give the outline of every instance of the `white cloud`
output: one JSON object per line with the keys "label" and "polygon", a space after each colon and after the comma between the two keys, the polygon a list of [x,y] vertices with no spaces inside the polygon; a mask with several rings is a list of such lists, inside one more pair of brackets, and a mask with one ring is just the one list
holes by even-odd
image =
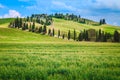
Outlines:
{"label": "white cloud", "polygon": [[113,22],[113,25],[117,26],[119,24],[117,22]]}
{"label": "white cloud", "polygon": [[94,6],[101,8],[101,7],[104,8],[116,9],[120,9],[120,0],[95,0]]}
{"label": "white cloud", "polygon": [[57,7],[58,11],[60,9],[67,10],[73,13],[78,13],[76,14],[85,13],[89,13],[89,11],[84,9],[83,11],[83,9],[79,9],[70,5],[68,5],[65,3],[57,1],[53,1],[52,3],[56,9]]}
{"label": "white cloud", "polygon": [[4,8],[5,7],[1,4],[0,3],[0,8]]}
{"label": "white cloud", "polygon": [[9,10],[9,13],[8,13],[4,15],[3,14],[3,18],[10,18],[21,17],[21,14],[15,10]]}
{"label": "white cloud", "polygon": [[51,2],[55,5],[60,7],[63,8],[71,10],[74,10],[75,8],[71,6],[66,5],[65,3],[56,1]]}

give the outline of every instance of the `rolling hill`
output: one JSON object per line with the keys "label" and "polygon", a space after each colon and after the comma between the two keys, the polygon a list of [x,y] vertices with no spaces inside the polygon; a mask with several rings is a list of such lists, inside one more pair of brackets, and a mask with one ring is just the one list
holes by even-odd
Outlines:
{"label": "rolling hill", "polygon": [[[92,42],[83,42],[85,41],[80,42],[70,41],[48,36],[21,30],[19,29],[12,28],[8,28],[8,22],[4,22],[6,23],[0,25],[0,80],[80,80],[120,80],[120,51],[120,44],[118,43],[112,43]],[[89,27],[90,25],[83,24],[79,24],[75,22],[62,20],[54,18],[54,26],[50,26],[57,28],[55,29],[60,29],[64,31],[68,31],[68,29],[74,29],[74,28],[82,30],[85,26],[87,29],[95,27],[101,27],[103,26],[103,29],[106,29],[106,25],[99,26],[93,26]],[[110,27],[110,32],[115,29],[119,29],[119,27]],[[71,25],[75,25],[74,27]],[[94,28],[97,29],[99,28]]]}
{"label": "rolling hill", "polygon": [[114,33],[114,30],[118,30],[120,33],[120,27],[118,26],[114,26],[106,24],[102,25],[96,26],[89,24],[84,24],[72,21],[69,21],[62,19],[53,18],[53,25],[49,26],[50,28],[54,28],[53,27],[57,30],[62,30],[60,31],[68,32],[68,30],[74,31],[72,30],[76,29],[77,32],[80,32],[80,30],[88,29],[92,29],[99,30],[100,29],[106,32],[108,32],[112,34]]}

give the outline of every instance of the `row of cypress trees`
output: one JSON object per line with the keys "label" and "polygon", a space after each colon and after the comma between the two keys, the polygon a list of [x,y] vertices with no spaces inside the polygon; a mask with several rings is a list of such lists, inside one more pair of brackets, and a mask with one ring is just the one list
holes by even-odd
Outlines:
{"label": "row of cypress trees", "polygon": [[[36,27],[35,22],[29,22],[29,23],[25,21],[22,21],[22,18],[19,18],[17,17],[14,22],[10,23],[10,25],[8,26],[16,28],[21,28],[23,30],[29,30],[29,31],[43,34],[47,34],[51,36],[55,36],[55,31],[57,31],[53,28],[54,29],[48,29],[48,33],[47,30],[47,29],[46,25],[38,27]],[[87,32],[89,31],[84,29],[82,32],[81,30],[79,34],[77,37],[78,32],[77,34],[75,28],[74,30],[71,34],[71,32],[69,29],[68,33],[64,33],[59,30],[58,30],[57,34],[58,38],[62,37],[63,39],[66,38],[69,40],[72,39],[75,41],[90,41],[90,39],[89,34],[91,34]],[[95,35],[96,39],[95,41],[100,42],[107,42],[108,39],[113,39],[110,41],[119,42],[120,42],[120,35],[118,31],[116,29],[113,35],[109,34],[111,33],[105,33],[103,30],[102,32],[100,28],[98,32],[96,31]]]}

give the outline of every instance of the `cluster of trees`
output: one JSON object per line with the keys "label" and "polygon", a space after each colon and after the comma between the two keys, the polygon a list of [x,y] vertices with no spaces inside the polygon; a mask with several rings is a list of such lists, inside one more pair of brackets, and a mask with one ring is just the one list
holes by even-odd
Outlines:
{"label": "cluster of trees", "polygon": [[18,17],[13,21],[15,22],[10,22],[10,23],[9,27],[20,28],[22,27],[23,23],[22,18],[18,18]]}
{"label": "cluster of trees", "polygon": [[[82,16],[78,15],[70,14],[66,13],[65,15],[61,13],[55,13],[54,15],[50,15],[56,18],[58,18],[67,20],[71,20],[79,23],[87,24],[90,23],[88,24],[92,23],[97,24],[93,22],[95,21],[88,20],[80,17]],[[100,23],[99,21],[98,25],[106,24],[106,20],[104,19],[100,19]]]}
{"label": "cluster of trees", "polygon": [[29,17],[28,15],[26,21],[29,22],[36,22],[42,25],[51,25],[53,21],[52,18],[52,16],[45,14],[33,14]]}
{"label": "cluster of trees", "polygon": [[[81,30],[80,33],[76,32],[75,28],[72,32],[69,30],[68,33],[62,31],[62,33],[59,29],[57,32],[54,31],[57,31],[53,28],[51,29],[47,29],[46,25],[45,24],[42,26],[36,27],[35,22],[37,21],[33,21],[33,20],[37,20],[37,18],[36,19],[32,19],[32,22],[28,20],[30,20],[31,19],[27,17],[26,19],[19,18],[17,17],[14,22],[11,22],[9,26],[10,27],[14,28],[18,28],[19,30],[19,28],[23,30],[27,30],[31,32],[34,32],[43,34],[47,34],[54,37],[56,35],[55,33],[57,33],[58,38],[64,38],[62,39],[67,38],[68,40],[73,39],[75,41],[89,41],[104,42],[110,41],[114,42],[112,41],[116,42],[120,42],[120,34],[116,29],[113,35],[109,33],[107,33],[103,31],[100,29],[98,30],[100,31],[97,31],[93,29],[85,30],[85,28],[82,32]],[[32,14],[33,18],[37,16],[37,17],[39,16],[45,17],[46,16],[39,15],[35,15],[33,16]]]}
{"label": "cluster of trees", "polygon": [[86,23],[86,19],[82,18],[81,17],[80,15],[76,16],[78,15],[70,14],[66,13],[65,15],[61,13],[54,13],[56,14],[52,15],[53,17],[62,19],[75,21],[76,22],[82,23]]}
{"label": "cluster of trees", "polygon": [[[46,25],[40,26],[41,27],[36,27],[35,22],[36,21],[31,22],[30,20],[29,22],[28,16],[26,19],[18,18],[18,17],[13,21],[15,22],[10,22],[9,27],[14,28],[16,28],[24,30],[29,30],[30,32],[34,32],[39,33],[37,32],[41,33],[46,34],[47,30]],[[33,19],[32,18],[32,20],[33,20]]]}
{"label": "cluster of trees", "polygon": [[102,24],[106,24],[106,23],[105,19],[100,19],[100,20],[99,24],[102,25]]}

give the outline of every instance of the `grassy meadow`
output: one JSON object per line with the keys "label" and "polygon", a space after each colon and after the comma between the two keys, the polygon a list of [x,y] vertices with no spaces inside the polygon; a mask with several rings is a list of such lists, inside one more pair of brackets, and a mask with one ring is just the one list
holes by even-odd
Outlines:
{"label": "grassy meadow", "polygon": [[[70,41],[56,38],[45,35],[38,34],[30,32],[20,30],[11,28],[7,28],[7,23],[0,25],[0,80],[120,80],[120,43],[114,43],[84,42],[75,42],[71,40]],[[54,24],[58,23],[56,23],[53,24],[58,27],[61,27]],[[60,28],[63,29],[64,31],[64,28]]]}

